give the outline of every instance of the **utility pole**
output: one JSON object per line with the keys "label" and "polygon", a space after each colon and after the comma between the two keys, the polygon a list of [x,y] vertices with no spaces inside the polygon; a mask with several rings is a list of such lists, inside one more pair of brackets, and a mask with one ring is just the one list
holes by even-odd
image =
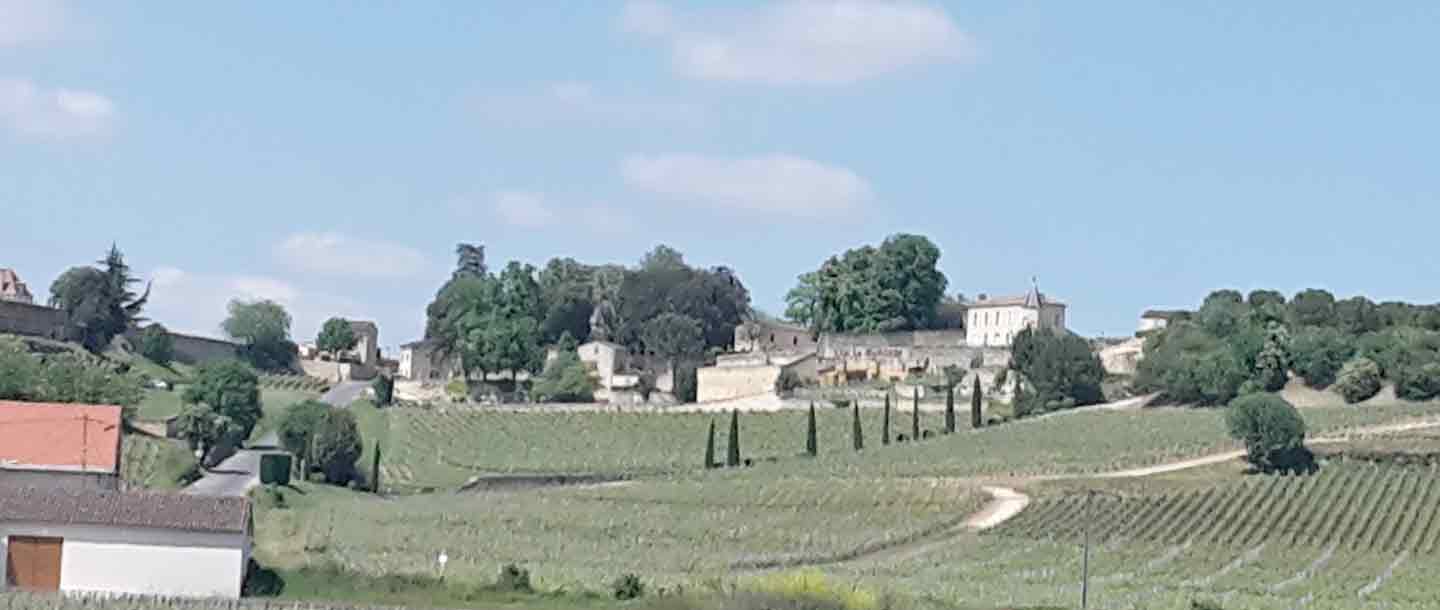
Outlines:
{"label": "utility pole", "polygon": [[1089,554],[1091,518],[1091,501],[1095,492],[1091,491],[1087,493],[1085,503],[1085,522],[1082,558],[1082,585],[1081,596],[1082,594],[1081,606],[1082,610],[1088,609],[1088,564]]}

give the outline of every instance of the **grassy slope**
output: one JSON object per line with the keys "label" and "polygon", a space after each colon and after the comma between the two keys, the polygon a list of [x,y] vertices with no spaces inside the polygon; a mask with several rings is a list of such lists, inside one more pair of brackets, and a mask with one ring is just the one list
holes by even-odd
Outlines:
{"label": "grassy slope", "polygon": [[193,453],[182,445],[171,440],[161,439],[138,433],[128,433],[123,436],[122,459],[122,477],[130,486],[151,489],[175,489],[183,484],[183,477],[193,472],[198,465]]}

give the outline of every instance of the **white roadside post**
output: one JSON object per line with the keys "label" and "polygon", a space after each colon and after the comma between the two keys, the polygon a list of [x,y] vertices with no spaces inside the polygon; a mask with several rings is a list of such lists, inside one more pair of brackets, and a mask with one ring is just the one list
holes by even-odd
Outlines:
{"label": "white roadside post", "polygon": [[442,550],[438,556],[437,561],[439,568],[439,581],[443,583],[445,576],[445,569],[448,562],[449,558],[446,552]]}

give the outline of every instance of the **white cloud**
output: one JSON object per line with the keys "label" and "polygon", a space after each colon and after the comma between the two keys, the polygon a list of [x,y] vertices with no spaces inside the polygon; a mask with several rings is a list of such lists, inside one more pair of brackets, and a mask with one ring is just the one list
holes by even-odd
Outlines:
{"label": "white cloud", "polygon": [[830,213],[854,210],[872,197],[872,190],[867,181],[848,169],[830,166],[808,159],[780,154],[748,158],[723,158],[686,154],[652,156],[631,155],[621,161],[621,177],[630,187],[684,204],[698,204],[720,209],[800,217],[822,217]]}
{"label": "white cloud", "polygon": [[649,94],[631,95],[619,92],[599,91],[589,83],[574,81],[562,81],[546,84],[529,90],[485,93],[475,97],[474,106],[481,119],[494,123],[527,126],[552,124],[561,122],[606,125],[699,124],[704,113],[698,106],[678,101],[658,98]]}
{"label": "white cloud", "polygon": [[962,60],[972,55],[972,42],[941,8],[912,1],[847,0],[790,0],[745,11],[679,14],[654,0],[635,0],[627,4],[621,16],[621,28],[627,32],[658,38],[669,45],[673,68],[682,75],[700,80],[789,84],[846,84],[877,77],[917,65]]}
{"label": "white cloud", "polygon": [[511,190],[496,192],[492,198],[491,209],[505,223],[513,226],[525,228],[538,228],[551,224],[557,216],[547,205],[543,194],[532,192]]}
{"label": "white cloud", "polygon": [[90,135],[103,131],[109,124],[115,112],[114,103],[108,98],[95,92],[65,89],[47,89],[28,80],[0,78],[0,125],[24,134],[59,138]]}
{"label": "white cloud", "polygon": [[293,233],[275,248],[275,256],[288,267],[296,271],[344,277],[363,277],[376,278],[409,276],[421,271],[426,263],[424,257],[416,250],[402,245],[369,239],[352,237],[338,232]]}
{"label": "white cloud", "polygon": [[27,45],[55,40],[61,36],[68,20],[65,6],[60,2],[52,0],[0,0],[0,47]]}
{"label": "white cloud", "polygon": [[148,274],[153,286],[151,296],[145,310],[145,316],[175,331],[204,336],[223,337],[220,326],[227,314],[227,305],[233,298],[248,301],[264,299],[272,300],[284,306],[293,318],[292,337],[300,341],[313,335],[326,318],[337,316],[356,319],[373,319],[364,306],[349,298],[303,290],[278,278],[262,276],[197,273],[170,266],[155,268]]}

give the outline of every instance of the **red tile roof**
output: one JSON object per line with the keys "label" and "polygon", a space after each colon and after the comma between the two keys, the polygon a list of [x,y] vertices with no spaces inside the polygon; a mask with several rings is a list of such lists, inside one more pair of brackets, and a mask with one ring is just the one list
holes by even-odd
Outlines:
{"label": "red tile roof", "polygon": [[0,401],[0,468],[14,468],[118,473],[122,431],[121,406],[16,402]]}

